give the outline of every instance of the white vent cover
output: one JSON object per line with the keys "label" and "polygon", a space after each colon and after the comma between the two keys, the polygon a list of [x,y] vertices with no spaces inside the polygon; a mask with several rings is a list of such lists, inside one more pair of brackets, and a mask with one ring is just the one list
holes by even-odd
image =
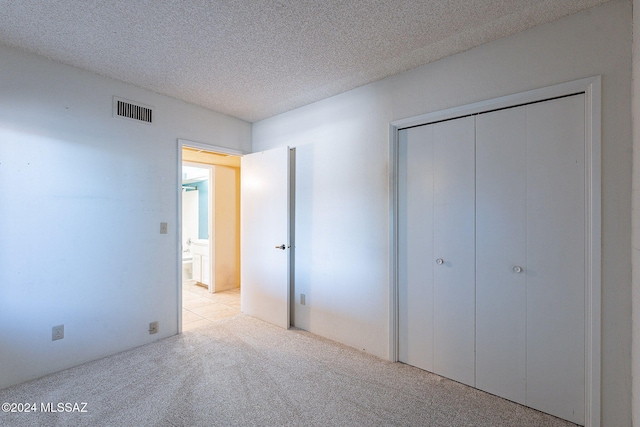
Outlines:
{"label": "white vent cover", "polygon": [[133,102],[125,99],[116,97],[114,95],[113,102],[113,113],[114,117],[124,118],[143,122],[148,124],[152,124],[152,107],[142,104]]}

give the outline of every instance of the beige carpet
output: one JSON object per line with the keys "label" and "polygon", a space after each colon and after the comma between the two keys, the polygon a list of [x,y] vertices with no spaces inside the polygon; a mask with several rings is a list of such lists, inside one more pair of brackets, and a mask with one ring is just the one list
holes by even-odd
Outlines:
{"label": "beige carpet", "polygon": [[43,403],[87,402],[86,413],[0,413],[0,426],[362,426],[518,426],[553,427],[573,424],[406,365],[388,362],[299,330],[286,331],[249,317],[240,315],[183,334],[0,391],[0,402],[28,402]]}

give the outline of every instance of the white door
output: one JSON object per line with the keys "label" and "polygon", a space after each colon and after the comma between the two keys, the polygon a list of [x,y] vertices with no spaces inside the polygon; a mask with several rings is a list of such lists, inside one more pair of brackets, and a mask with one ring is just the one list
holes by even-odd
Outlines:
{"label": "white door", "polygon": [[477,119],[477,316],[476,359],[477,387],[482,389],[579,424],[584,424],[585,358],[585,273],[586,243],[584,94],[568,97],[480,115]]}
{"label": "white door", "polygon": [[585,265],[586,261],[585,148],[585,95],[569,97],[531,105],[527,107],[527,174],[527,346],[527,405],[582,425],[584,424],[585,368]]}
{"label": "white door", "polygon": [[398,204],[399,219],[398,246],[399,271],[399,361],[433,372],[433,367],[433,276],[435,264],[433,241],[433,194],[434,180],[433,157],[433,125],[400,130],[399,135]]}
{"label": "white door", "polygon": [[243,156],[241,166],[241,311],[246,314],[284,328],[289,328],[289,263],[290,255],[289,240],[290,198],[289,148],[285,147],[251,154]]}
{"label": "white door", "polygon": [[475,384],[475,206],[475,120],[473,116],[434,124],[434,203],[433,207],[434,225],[434,260],[426,260],[435,263],[434,270],[434,372],[469,385]]}
{"label": "white door", "polygon": [[519,403],[526,404],[526,273],[517,269],[526,267],[526,220],[527,216],[526,141],[523,137],[526,121],[526,108],[513,108],[484,114],[477,117],[477,167],[476,200],[477,248],[476,297],[477,301],[476,352],[476,386],[481,389]]}
{"label": "white door", "polygon": [[455,120],[400,131],[399,180],[399,280],[399,357],[402,361],[470,385],[474,385],[475,305],[474,278],[475,264],[474,209],[475,191],[474,117]]}

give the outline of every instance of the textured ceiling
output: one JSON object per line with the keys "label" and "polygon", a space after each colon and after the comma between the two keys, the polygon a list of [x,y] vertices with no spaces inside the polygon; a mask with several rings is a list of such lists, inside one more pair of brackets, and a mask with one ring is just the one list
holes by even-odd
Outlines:
{"label": "textured ceiling", "polygon": [[572,13],[603,3],[608,0],[137,0],[0,0],[0,43],[22,48],[65,63],[252,122],[316,101]]}

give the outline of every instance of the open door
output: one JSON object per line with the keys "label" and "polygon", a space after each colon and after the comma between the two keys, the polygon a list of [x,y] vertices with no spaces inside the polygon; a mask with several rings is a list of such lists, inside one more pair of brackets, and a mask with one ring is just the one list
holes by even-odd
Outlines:
{"label": "open door", "polygon": [[289,328],[290,269],[290,149],[286,147],[245,155],[241,162],[241,309],[243,313],[284,328]]}

